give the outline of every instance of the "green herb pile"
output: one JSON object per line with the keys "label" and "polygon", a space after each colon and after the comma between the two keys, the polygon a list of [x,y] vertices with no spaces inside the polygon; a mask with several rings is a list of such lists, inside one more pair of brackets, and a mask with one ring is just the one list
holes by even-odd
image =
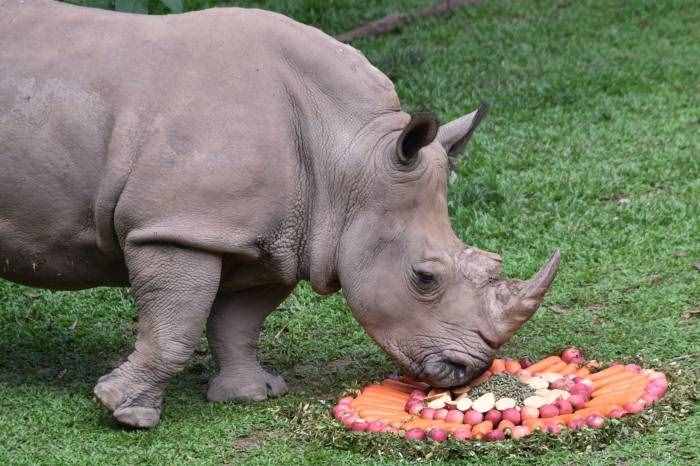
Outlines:
{"label": "green herb pile", "polygon": [[469,393],[470,398],[475,399],[487,393],[492,392],[497,400],[505,397],[514,399],[518,404],[522,403],[524,399],[535,394],[535,390],[531,387],[521,382],[515,377],[506,373],[492,375],[488,380],[473,388]]}

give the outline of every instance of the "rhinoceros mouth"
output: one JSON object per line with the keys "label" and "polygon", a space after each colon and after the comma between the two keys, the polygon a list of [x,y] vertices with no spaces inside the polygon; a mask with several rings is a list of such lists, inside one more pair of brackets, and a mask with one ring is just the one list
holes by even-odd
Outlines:
{"label": "rhinoceros mouth", "polygon": [[401,367],[413,377],[426,382],[435,387],[451,387],[465,385],[483,373],[489,367],[492,357],[492,350],[487,344],[481,349],[467,352],[460,350],[447,349],[418,358],[409,356],[406,351],[397,348],[398,357],[393,358]]}
{"label": "rhinoceros mouth", "polygon": [[421,378],[435,387],[442,387],[446,388],[465,385],[473,380],[483,373],[489,366],[489,359],[476,358],[470,355],[463,357],[456,358],[446,355],[441,358],[425,362],[421,369],[420,379]]}

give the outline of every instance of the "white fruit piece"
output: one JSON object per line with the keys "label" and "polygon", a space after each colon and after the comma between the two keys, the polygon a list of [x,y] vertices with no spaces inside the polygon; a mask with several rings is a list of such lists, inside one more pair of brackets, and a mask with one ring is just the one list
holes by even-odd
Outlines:
{"label": "white fruit piece", "polygon": [[546,372],[538,374],[539,377],[543,379],[549,383],[556,381],[562,378],[563,377],[561,374],[549,372]]}
{"label": "white fruit piece", "polygon": [[514,408],[517,404],[515,399],[505,397],[498,400],[497,400],[495,404],[495,408],[500,411],[505,411],[503,410]]}
{"label": "white fruit piece", "polygon": [[473,400],[464,394],[459,397],[456,401],[456,408],[461,411],[466,411],[471,408],[473,404]]}
{"label": "white fruit piece", "polygon": [[535,389],[544,389],[548,388],[549,384],[549,383],[542,378],[538,377],[534,377],[532,378],[526,382],[526,384]]}
{"label": "white fruit piece", "polygon": [[473,401],[472,405],[472,409],[483,414],[494,408],[495,404],[495,395],[490,392],[485,394]]}
{"label": "white fruit piece", "polygon": [[531,396],[527,398],[522,402],[525,406],[538,409],[543,406],[549,403],[547,399],[543,397],[535,395],[536,396]]}
{"label": "white fruit piece", "polygon": [[440,409],[444,408],[446,404],[446,400],[443,398],[439,398],[430,401],[427,403],[427,407],[434,409]]}

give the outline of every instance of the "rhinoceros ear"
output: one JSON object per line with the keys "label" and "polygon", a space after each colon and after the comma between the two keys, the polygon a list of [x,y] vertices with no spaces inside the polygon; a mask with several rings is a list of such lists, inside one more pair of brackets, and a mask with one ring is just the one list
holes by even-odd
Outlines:
{"label": "rhinoceros ear", "polygon": [[456,163],[467,142],[469,141],[473,133],[487,112],[488,106],[482,102],[477,110],[441,126],[438,132],[437,139],[447,152],[450,163],[450,167],[454,169]]}
{"label": "rhinoceros ear", "polygon": [[414,163],[421,148],[425,147],[434,141],[438,133],[439,123],[436,117],[431,113],[427,112],[413,114],[409,123],[403,130],[397,142],[396,154],[400,163],[405,166],[409,166]]}

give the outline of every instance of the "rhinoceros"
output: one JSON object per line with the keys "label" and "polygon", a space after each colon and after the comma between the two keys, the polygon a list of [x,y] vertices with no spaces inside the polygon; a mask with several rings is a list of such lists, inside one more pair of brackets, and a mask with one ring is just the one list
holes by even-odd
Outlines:
{"label": "rhinoceros", "polygon": [[404,113],[392,83],[359,52],[316,29],[278,14],[254,9],[224,8],[159,17],[96,10],[45,0],[0,0],[0,233],[0,277],[34,287],[69,290],[99,286],[130,287],[138,309],[138,332],[135,348],[127,360],[97,382],[94,394],[120,424],[148,428],[159,423],[166,384],[190,359],[204,329],[220,371],[208,384],[208,400],[260,400],[286,392],[284,379],[260,367],[255,348],[264,319],[305,279],[320,295],[342,290],[356,320],[405,372],[441,388],[467,383],[488,368],[496,350],[536,311],[551,284],[560,261],[558,250],[529,281],[502,279],[500,255],[463,244],[450,226],[446,196],[450,172],[486,111],[484,106],[442,126],[431,113]]}

